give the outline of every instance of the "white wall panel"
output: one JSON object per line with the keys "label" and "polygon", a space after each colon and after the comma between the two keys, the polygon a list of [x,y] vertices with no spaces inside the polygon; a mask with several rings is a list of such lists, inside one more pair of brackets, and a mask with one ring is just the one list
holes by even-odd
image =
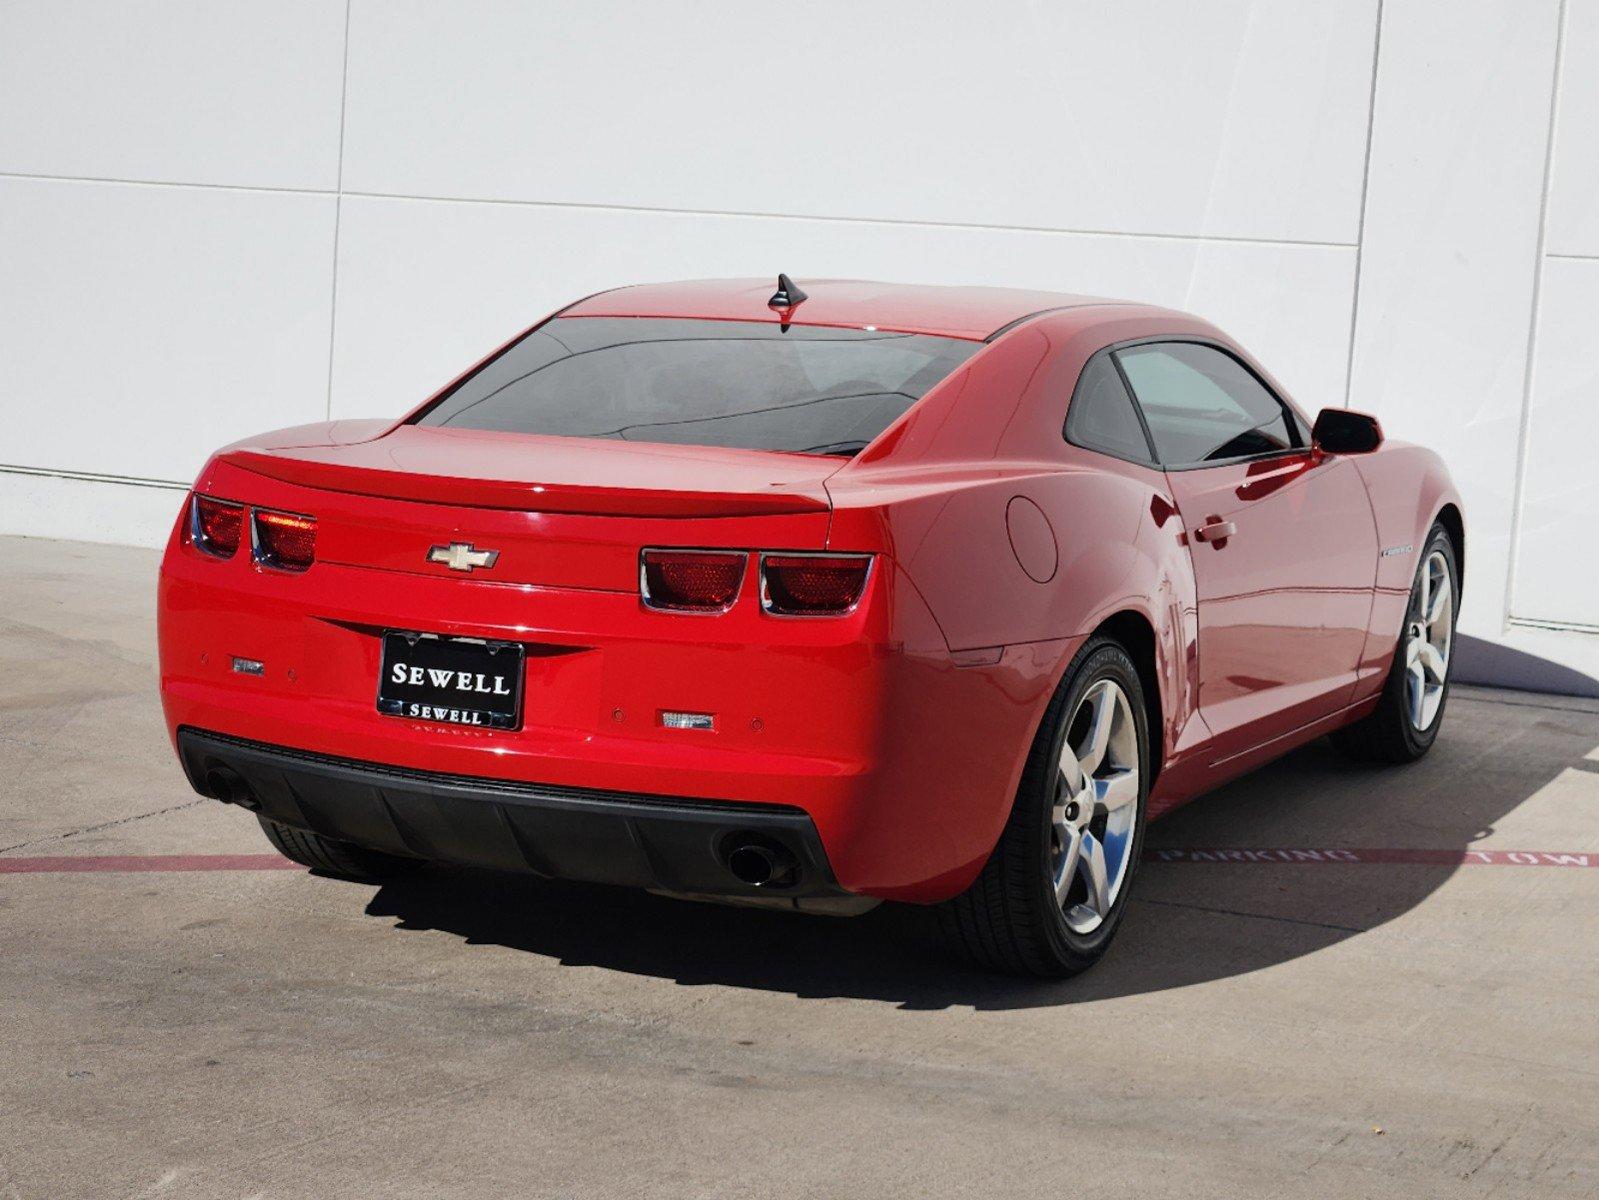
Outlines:
{"label": "white wall panel", "polygon": [[798,279],[835,276],[1020,286],[1104,294],[1173,305],[1205,314],[1252,347],[1310,410],[1342,401],[1353,260],[1350,249],[880,225],[867,223],[626,212],[600,209],[345,198],[342,218],[333,407],[336,416],[396,414],[413,405],[510,335],[557,307],[586,294],[627,283],[688,277],[792,274]]}
{"label": "white wall panel", "polygon": [[186,494],[183,490],[78,479],[0,472],[0,534],[102,542],[158,548],[164,545]]}
{"label": "white wall panel", "polygon": [[207,189],[0,179],[0,344],[0,463],[188,481],[216,446],[262,429],[323,418],[326,408],[334,201],[331,197]]}
{"label": "white wall panel", "polygon": [[0,171],[85,177],[307,188],[336,186],[345,7],[342,0],[117,0],[8,0],[0,6]]}
{"label": "white wall panel", "polygon": [[1551,253],[1599,256],[1599,123],[1599,0],[1568,0],[1564,40],[1564,59],[1556,125],[1547,247]]}
{"label": "white wall panel", "polygon": [[1397,3],[1386,5],[1370,171],[1351,405],[1378,413],[1389,436],[1424,442],[1444,455],[1466,499],[1469,540],[1463,628],[1495,637],[1502,632],[1506,576],[1555,56],[1558,0],[1456,0],[1445,15],[1433,4]]}
{"label": "white wall panel", "polygon": [[[1599,675],[1599,637],[1503,625],[1507,610],[1520,620],[1593,623],[1599,609],[1567,580],[1569,564],[1599,557],[1589,526],[1599,504],[1578,449],[1598,435],[1593,322],[1599,291],[1599,0],[1566,0],[1561,94],[1552,95],[1561,0],[1385,0],[1375,110],[1369,112],[1379,0],[1169,0],[768,5],[680,0],[559,5],[500,0],[0,0],[0,531],[159,543],[175,492],[5,471],[5,465],[186,481],[214,446],[263,428],[335,415],[401,412],[502,339],[574,296],[623,283],[711,275],[839,276],[1016,285],[1151,300],[1207,315],[1257,351],[1309,410],[1348,400],[1380,413],[1390,434],[1440,449],[1465,494],[1471,545],[1466,630]],[[1519,526],[1512,521],[1542,216],[1544,262]]]}
{"label": "white wall panel", "polygon": [[443,5],[422,0],[356,0],[351,22],[344,186],[353,190],[424,196],[515,199],[640,207],[1342,242],[1356,240],[1376,0],[1222,0],[1198,5],[1147,0],[961,4],[819,2],[806,4],[596,2],[569,9],[499,0]]}
{"label": "white wall panel", "polygon": [[1511,613],[1519,618],[1599,626],[1599,536],[1599,477],[1593,469],[1593,450],[1599,439],[1599,260],[1547,260],[1542,285],[1528,451],[1523,488],[1522,514]]}

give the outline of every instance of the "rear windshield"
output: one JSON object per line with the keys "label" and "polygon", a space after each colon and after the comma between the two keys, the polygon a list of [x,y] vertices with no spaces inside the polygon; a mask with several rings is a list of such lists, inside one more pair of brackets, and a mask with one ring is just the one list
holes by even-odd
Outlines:
{"label": "rear windshield", "polygon": [[511,346],[415,420],[421,425],[623,440],[825,454],[851,454],[859,451],[937,383],[980,348],[980,343],[923,335],[779,325],[775,323],[643,318],[568,317],[552,319]]}

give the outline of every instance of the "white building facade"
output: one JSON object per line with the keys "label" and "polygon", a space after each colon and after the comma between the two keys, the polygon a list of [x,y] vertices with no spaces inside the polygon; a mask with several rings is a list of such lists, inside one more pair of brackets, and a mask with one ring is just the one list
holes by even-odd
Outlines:
{"label": "white building facade", "polygon": [[514,3],[509,0],[0,0],[0,533],[160,545],[187,483],[214,446],[267,427],[402,412],[495,344],[567,300],[617,284],[688,277],[789,274],[1034,287],[1152,301],[1198,312],[1251,346],[1308,410],[1343,404],[1377,413],[1389,436],[1429,443],[1450,462],[1467,504],[1469,550],[1462,631],[1481,641],[1470,671],[1516,675],[1539,660],[1599,680],[1599,68],[1599,0],[1095,0],[965,3]]}

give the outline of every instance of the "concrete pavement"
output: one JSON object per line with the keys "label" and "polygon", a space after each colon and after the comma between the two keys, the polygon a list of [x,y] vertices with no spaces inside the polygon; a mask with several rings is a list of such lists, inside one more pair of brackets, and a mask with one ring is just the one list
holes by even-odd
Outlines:
{"label": "concrete pavement", "polygon": [[[1410,769],[1359,768],[1319,743],[1152,826],[1153,849],[1300,849],[1297,862],[1149,861],[1111,959],[1079,982],[1032,985],[951,967],[919,910],[891,907],[848,921],[718,908],[599,888],[445,871],[377,889],[286,870],[16,871],[24,859],[262,853],[268,849],[249,815],[191,795],[166,743],[153,686],[153,553],[0,537],[0,1199],[83,1197],[791,1196],[1594,1197],[1599,1185],[1599,872],[1550,857],[1485,863],[1464,852],[1490,850],[1599,856],[1599,703],[1514,693],[1459,689],[1433,755]],[[1337,862],[1346,849],[1451,851],[1465,863]]]}

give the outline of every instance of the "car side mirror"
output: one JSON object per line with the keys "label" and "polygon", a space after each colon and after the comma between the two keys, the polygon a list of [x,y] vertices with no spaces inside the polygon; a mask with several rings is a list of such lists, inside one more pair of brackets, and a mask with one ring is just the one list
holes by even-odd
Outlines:
{"label": "car side mirror", "polygon": [[1380,446],[1383,440],[1381,426],[1375,417],[1368,414],[1337,408],[1325,408],[1318,414],[1312,432],[1313,444],[1325,452],[1333,454],[1359,454],[1372,452]]}

